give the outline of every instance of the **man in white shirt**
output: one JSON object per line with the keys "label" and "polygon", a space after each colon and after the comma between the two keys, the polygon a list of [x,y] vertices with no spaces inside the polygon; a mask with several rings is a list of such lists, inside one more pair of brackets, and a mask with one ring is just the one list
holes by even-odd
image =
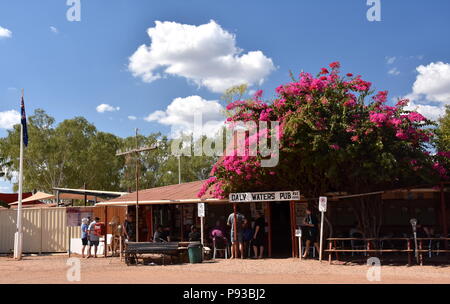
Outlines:
{"label": "man in white shirt", "polygon": [[96,233],[95,230],[95,226],[100,219],[97,217],[95,217],[94,221],[92,221],[89,225],[87,232],[88,232],[89,245],[88,250],[88,254],[87,258],[89,258],[93,255],[91,255],[91,249],[93,245],[94,247],[94,257],[97,258],[97,251],[99,243],[99,237]]}

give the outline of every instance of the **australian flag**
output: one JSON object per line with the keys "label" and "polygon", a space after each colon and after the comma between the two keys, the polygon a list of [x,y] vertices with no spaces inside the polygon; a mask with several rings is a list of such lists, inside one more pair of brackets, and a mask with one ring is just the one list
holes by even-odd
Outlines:
{"label": "australian flag", "polygon": [[22,95],[21,104],[21,123],[23,127],[23,143],[26,145],[24,146],[28,146],[28,140],[27,123],[25,110],[24,99]]}

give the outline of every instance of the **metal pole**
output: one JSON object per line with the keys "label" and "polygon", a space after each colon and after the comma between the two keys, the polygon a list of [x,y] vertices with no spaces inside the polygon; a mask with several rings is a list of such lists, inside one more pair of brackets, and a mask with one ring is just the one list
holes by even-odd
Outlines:
{"label": "metal pole", "polygon": [[[139,174],[138,172],[139,160],[138,158],[139,154],[140,153],[136,152],[136,242],[139,242]],[[138,149],[138,130],[136,127],[136,149]]]}
{"label": "metal pole", "polygon": [[181,184],[181,155],[178,155],[178,174],[179,184]]}
{"label": "metal pole", "polygon": [[71,226],[69,226],[68,229],[68,242],[69,240],[68,249],[68,254],[70,259],[71,255]]}
{"label": "metal pole", "polygon": [[319,260],[321,263],[322,259],[323,245],[323,234],[324,218],[324,213],[322,210],[321,215],[321,221],[320,238],[320,245]]}
{"label": "metal pole", "polygon": [[85,190],[84,197],[84,206],[87,206],[87,195],[86,191],[87,187],[86,189],[86,183],[84,183],[84,192]]}
{"label": "metal pole", "polygon": [[201,243],[203,247],[204,244],[204,217],[201,217]]}
{"label": "metal pole", "polygon": [[298,237],[299,247],[299,259],[302,260],[302,247],[301,236]]}
{"label": "metal pole", "polygon": [[[23,126],[21,123],[20,128],[20,149],[19,172],[19,187],[18,200],[17,223],[17,231],[15,237],[15,241],[14,256],[16,260],[21,260],[22,256],[23,237],[22,226],[22,204],[23,182]],[[22,99],[23,97],[23,90],[22,92]]]}

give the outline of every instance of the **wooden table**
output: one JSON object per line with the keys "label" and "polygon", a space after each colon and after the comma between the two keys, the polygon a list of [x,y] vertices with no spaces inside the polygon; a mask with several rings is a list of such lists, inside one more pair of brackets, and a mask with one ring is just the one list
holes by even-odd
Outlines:
{"label": "wooden table", "polygon": [[[329,241],[328,248],[325,252],[328,252],[329,262],[331,264],[332,257],[332,253],[335,253],[337,259],[339,259],[339,252],[352,252],[375,253],[391,253],[395,252],[408,253],[408,265],[410,265],[412,261],[412,254],[414,251],[411,246],[412,240],[411,238],[395,237],[388,237],[384,238],[327,238],[328,243]],[[373,249],[373,243],[382,241],[405,241],[406,249]],[[337,241],[360,241],[365,242],[365,249],[337,249]]]}
{"label": "wooden table", "polygon": [[439,242],[443,241],[445,242],[449,242],[450,238],[446,237],[447,238],[441,237],[438,238],[434,237],[428,237],[426,238],[417,238],[418,244],[419,261],[420,265],[423,265],[424,258],[423,255],[425,253],[446,253],[447,255],[447,261],[449,256],[450,251],[448,248],[448,244],[446,247],[444,243],[444,248],[447,248],[445,249],[432,249],[431,246],[427,249],[424,249],[423,243],[428,241],[430,244],[434,241]]}

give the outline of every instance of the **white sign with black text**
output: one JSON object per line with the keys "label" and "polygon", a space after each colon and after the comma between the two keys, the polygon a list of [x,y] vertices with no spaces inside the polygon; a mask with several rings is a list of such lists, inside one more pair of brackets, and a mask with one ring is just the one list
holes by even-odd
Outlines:
{"label": "white sign with black text", "polygon": [[198,203],[198,217],[205,217],[205,203]]}
{"label": "white sign with black text", "polygon": [[229,196],[229,201],[233,203],[242,202],[257,202],[280,201],[291,201],[300,200],[300,191],[280,191],[278,192],[265,192],[243,193],[231,193]]}
{"label": "white sign with black text", "polygon": [[327,197],[320,197],[319,200],[319,211],[322,212],[326,212],[327,210]]}

